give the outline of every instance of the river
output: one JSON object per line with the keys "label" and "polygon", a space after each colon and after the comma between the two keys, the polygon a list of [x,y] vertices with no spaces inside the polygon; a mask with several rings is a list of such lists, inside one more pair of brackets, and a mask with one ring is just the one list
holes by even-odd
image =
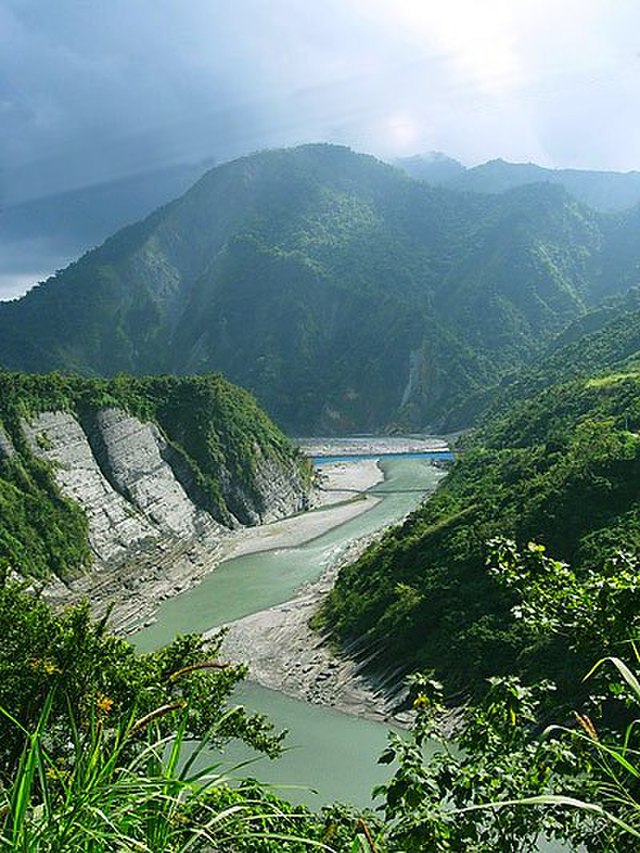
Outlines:
{"label": "river", "polygon": [[[371,509],[299,547],[265,551],[231,559],[221,564],[198,586],[161,604],[155,623],[137,634],[134,640],[140,650],[150,650],[170,641],[176,634],[206,630],[290,599],[300,587],[316,579],[353,541],[399,521],[435,488],[444,473],[423,456],[395,457],[379,461],[386,479],[371,490],[383,498]],[[314,807],[337,800],[347,801],[359,806],[371,805],[370,789],[388,777],[389,770],[376,764],[377,758],[385,746],[389,725],[362,719],[320,705],[302,702],[248,682],[235,691],[234,699],[252,709],[266,713],[281,727],[288,728],[287,753],[274,763],[264,758],[238,772],[281,786],[298,786],[297,790],[279,789],[279,793]],[[225,752],[225,765],[232,765],[251,756],[241,745],[231,745]]]}

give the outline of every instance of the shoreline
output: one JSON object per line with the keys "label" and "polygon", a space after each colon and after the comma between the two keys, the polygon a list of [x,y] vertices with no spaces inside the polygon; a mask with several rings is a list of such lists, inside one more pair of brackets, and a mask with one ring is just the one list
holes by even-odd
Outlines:
{"label": "shoreline", "polygon": [[[375,677],[364,669],[373,656],[360,653],[357,658],[332,647],[328,636],[311,628],[308,623],[318,607],[330,591],[342,566],[357,559],[370,543],[376,540],[387,527],[383,526],[373,533],[349,543],[346,548],[318,579],[304,586],[290,600],[223,625],[227,632],[221,647],[221,654],[234,663],[245,663],[248,667],[248,680],[296,699],[313,704],[322,704],[352,715],[405,728],[411,721],[411,712],[398,710],[407,691],[392,673],[386,678]],[[215,628],[204,635],[211,636],[221,629]]]}
{"label": "shoreline", "polygon": [[[377,458],[322,463],[318,487],[312,491],[311,510],[261,525],[215,534],[210,539],[174,544],[161,553],[140,554],[134,560],[112,571],[86,575],[71,584],[45,590],[52,603],[64,604],[89,598],[94,616],[101,617],[111,608],[108,624],[113,632],[129,637],[156,621],[161,603],[196,586],[225,560],[256,553],[293,548],[310,542],[376,506],[383,498],[362,493],[384,481]],[[402,684],[402,674],[397,671],[375,676],[367,668],[374,655],[363,648],[334,649],[328,636],[309,627],[311,617],[332,588],[341,566],[353,561],[389,527],[383,523],[373,532],[345,543],[321,576],[296,592],[291,599],[228,623],[221,651],[223,658],[248,665],[248,680],[307,703],[327,705],[345,713],[402,728],[411,724],[411,711],[398,709],[407,693]],[[218,631],[219,627],[204,633],[206,638]]]}
{"label": "shoreline", "polygon": [[308,456],[318,458],[336,456],[350,456],[424,453],[445,452],[451,449],[446,439],[439,436],[389,436],[385,437],[373,436],[357,436],[353,437],[330,438],[318,437],[299,437],[294,440],[301,451]]}
{"label": "shoreline", "polygon": [[[322,704],[352,715],[405,728],[409,726],[413,717],[411,710],[403,707],[407,692],[403,682],[403,673],[398,670],[374,675],[369,666],[376,653],[361,646],[335,649],[327,633],[310,628],[309,622],[332,588],[341,567],[355,560],[388,529],[388,524],[382,524],[375,531],[346,543],[320,577],[301,588],[287,601],[248,615],[206,632],[205,636],[211,636],[222,627],[227,631],[221,647],[221,655],[232,662],[248,664],[248,680],[298,700],[314,704]],[[345,489],[352,492],[357,485],[357,476],[353,475],[362,461],[331,462],[325,467],[332,470],[333,483],[340,482]]]}
{"label": "shoreline", "polygon": [[384,476],[375,459],[346,464],[339,462],[326,466],[322,475],[324,488],[312,490],[310,511],[252,527],[245,527],[220,534],[219,529],[202,539],[162,544],[151,551],[141,551],[126,562],[109,571],[92,571],[66,584],[59,580],[51,580],[42,590],[43,596],[54,606],[63,606],[89,599],[93,616],[100,619],[110,610],[108,625],[113,632],[126,636],[130,636],[155,621],[162,602],[196,586],[223,561],[248,554],[277,549],[297,547],[318,537],[375,506],[382,499],[342,490],[349,487],[363,492],[383,481]]}

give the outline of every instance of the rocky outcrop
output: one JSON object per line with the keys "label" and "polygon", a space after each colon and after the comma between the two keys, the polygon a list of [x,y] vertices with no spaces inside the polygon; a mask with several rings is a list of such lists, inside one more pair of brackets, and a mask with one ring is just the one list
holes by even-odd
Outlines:
{"label": "rocky outcrop", "polygon": [[256,445],[254,452],[256,461],[252,488],[235,481],[227,471],[222,472],[221,481],[222,491],[228,507],[240,524],[250,526],[265,523],[309,509],[309,500],[308,491],[302,481],[301,473],[293,461],[286,462],[266,457]]}
{"label": "rocky outcrop", "polygon": [[282,517],[309,509],[309,499],[308,492],[304,487],[299,470],[290,462],[286,465],[276,465],[273,460],[261,457],[256,473],[256,484],[258,492],[264,496],[260,523],[267,523]]}
{"label": "rocky outcrop", "polygon": [[11,440],[4,430],[1,424],[0,427],[0,460],[4,458],[10,458],[14,455],[15,451]]}
{"label": "rocky outcrop", "polygon": [[160,538],[164,531],[136,505],[115,490],[100,468],[86,434],[77,419],[70,412],[44,412],[29,422],[23,419],[22,428],[32,451],[35,455],[53,464],[56,482],[63,493],[81,505],[88,518],[90,544],[98,563],[120,562],[137,549]]}
{"label": "rocky outcrop", "polygon": [[184,538],[196,537],[212,524],[212,519],[209,514],[197,508],[189,497],[166,458],[168,443],[154,422],[144,423],[117,409],[103,409],[96,414],[94,428],[89,433],[96,460],[102,471],[114,489],[149,520],[158,530]]}
{"label": "rocky outcrop", "polygon": [[[225,526],[199,505],[199,488],[196,477],[184,456],[177,452],[154,421],[143,422],[118,408],[104,408],[84,415],[81,420],[71,412],[43,412],[29,421],[22,419],[21,426],[32,453],[52,465],[55,479],[63,494],[80,504],[88,517],[90,545],[95,556],[96,568],[112,571],[133,557],[140,563],[140,555],[155,550],[158,562],[168,563],[167,553],[196,541],[216,543],[228,527],[263,523],[307,509],[308,493],[295,462],[269,458],[256,447],[256,470],[251,489],[236,482],[223,470],[221,480],[221,491],[231,513],[230,520]],[[11,455],[13,447],[5,432],[0,432],[0,454]]]}
{"label": "rocky outcrop", "polygon": [[[98,568],[114,568],[132,557],[160,546],[163,554],[157,557],[166,563],[166,551],[193,541],[219,539],[225,528],[207,512],[197,506],[197,486],[185,460],[169,443],[155,423],[144,423],[119,409],[106,408],[84,417],[81,423],[71,412],[45,412],[28,421],[22,420],[22,428],[32,452],[53,465],[55,479],[63,493],[81,505],[88,518],[90,543]],[[241,524],[257,524],[297,512],[306,507],[306,491],[293,464],[279,464],[259,454],[254,487],[251,496],[229,478],[223,484],[223,491],[232,511]],[[7,438],[3,447],[12,448]]]}

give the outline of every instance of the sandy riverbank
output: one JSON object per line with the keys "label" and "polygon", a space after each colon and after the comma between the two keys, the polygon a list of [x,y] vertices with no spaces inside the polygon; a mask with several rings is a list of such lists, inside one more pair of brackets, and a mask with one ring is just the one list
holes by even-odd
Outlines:
{"label": "sandy riverbank", "polygon": [[317,537],[331,529],[370,509],[378,503],[381,498],[356,494],[365,491],[383,481],[385,477],[374,458],[355,462],[336,462],[323,466],[319,481],[321,487],[313,491],[311,497],[312,511],[264,525],[232,531],[225,543],[228,550],[224,559],[271,549],[294,547]]}
{"label": "sandy riverbank", "polygon": [[214,530],[210,536],[200,541],[190,541],[172,546],[165,551],[140,552],[128,563],[107,572],[95,571],[82,576],[68,585],[54,579],[44,588],[44,596],[55,605],[62,605],[88,599],[95,617],[101,617],[110,607],[109,627],[119,633],[130,634],[152,621],[162,601],[177,595],[198,584],[224,560],[243,555],[278,548],[294,547],[317,537],[375,506],[380,499],[353,493],[368,489],[383,480],[383,475],[375,460],[370,459],[352,463],[334,463],[324,468],[321,480],[323,488],[314,490],[311,498],[313,509],[305,513],[259,526],[228,531]]}
{"label": "sandy riverbank", "polygon": [[296,443],[305,454],[312,457],[335,456],[347,455],[352,456],[379,454],[396,454],[423,453],[447,451],[451,448],[444,438],[432,436],[420,437],[392,436],[388,437],[366,436],[330,438],[309,437],[296,439]]}
{"label": "sandy riverbank", "polygon": [[398,725],[406,725],[410,715],[397,709],[404,694],[391,674],[385,684],[363,671],[366,659],[356,659],[335,651],[328,641],[309,627],[309,620],[332,587],[341,566],[354,560],[378,534],[374,534],[351,544],[318,580],[306,586],[293,599],[230,623],[220,654],[231,661],[249,663],[249,678],[264,686],[308,702],[332,706],[346,712],[378,721],[391,721]]}

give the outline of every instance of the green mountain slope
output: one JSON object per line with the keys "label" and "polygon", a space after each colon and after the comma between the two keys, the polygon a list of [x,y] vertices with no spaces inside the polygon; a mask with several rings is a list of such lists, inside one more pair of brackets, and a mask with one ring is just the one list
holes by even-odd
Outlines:
{"label": "green mountain slope", "polygon": [[[0,561],[6,561],[21,573],[44,576],[51,572],[68,578],[89,565],[92,559],[88,541],[89,524],[81,506],[62,493],[55,480],[55,465],[42,457],[53,441],[45,429],[37,431],[35,448],[28,440],[26,427],[44,412],[69,412],[85,431],[98,461],[105,456],[97,423],[101,411],[120,409],[144,423],[155,424],[168,444],[162,454],[196,508],[207,512],[223,526],[251,522],[265,511],[265,485],[260,479],[262,466],[267,465],[272,478],[281,473],[299,489],[308,477],[306,466],[286,437],[273,424],[248,393],[231,385],[219,376],[134,378],[121,375],[111,380],[86,379],[77,376],[33,375],[0,372]],[[120,486],[129,516],[140,514],[134,499]],[[99,464],[106,479],[112,479],[103,458]],[[132,467],[144,470],[145,459],[133,460]],[[78,464],[86,467],[87,461],[80,458]],[[156,527],[161,521],[151,516]]]}
{"label": "green mountain slope", "polygon": [[604,217],[572,200],[560,187],[522,187],[502,196],[469,195],[428,187],[373,159],[336,146],[313,145],[291,150],[264,152],[211,170],[183,197],[121,232],[19,301],[0,305],[0,365],[18,370],[71,369],[90,374],[220,371],[253,393],[283,428],[300,433],[435,427],[472,392],[493,385],[505,373],[544,350],[545,344],[571,320],[627,282],[640,257],[627,217]]}
{"label": "green mountain slope", "polygon": [[[435,496],[350,566],[343,569],[321,617],[342,641],[358,639],[368,650],[377,649],[379,665],[409,669],[434,667],[450,689],[481,690],[486,676],[514,672],[531,678],[552,677],[565,689],[575,689],[575,671],[606,653],[623,651],[615,646],[633,630],[633,618],[627,614],[635,592],[615,574],[621,565],[620,550],[636,553],[640,545],[640,436],[640,371],[629,371],[550,387],[531,399],[515,402],[505,413],[484,424]],[[488,542],[498,536],[512,537],[522,549],[531,540],[547,545],[552,556],[566,560],[574,567],[577,587],[585,602],[573,613],[572,589],[565,578],[554,602],[562,614],[559,627],[540,621],[534,633],[512,608],[539,604],[540,590],[531,578],[523,583],[522,600],[487,567]],[[604,616],[605,631],[585,630],[585,620]],[[600,589],[596,607],[581,586]]]}
{"label": "green mountain slope", "polygon": [[631,289],[621,297],[608,301],[598,308],[590,311],[568,326],[543,355],[524,368],[504,380],[503,385],[476,402],[485,406],[483,414],[484,419],[507,412],[514,403],[525,399],[550,386],[582,377],[586,378],[606,372],[627,372],[640,363],[640,288],[636,287]]}

